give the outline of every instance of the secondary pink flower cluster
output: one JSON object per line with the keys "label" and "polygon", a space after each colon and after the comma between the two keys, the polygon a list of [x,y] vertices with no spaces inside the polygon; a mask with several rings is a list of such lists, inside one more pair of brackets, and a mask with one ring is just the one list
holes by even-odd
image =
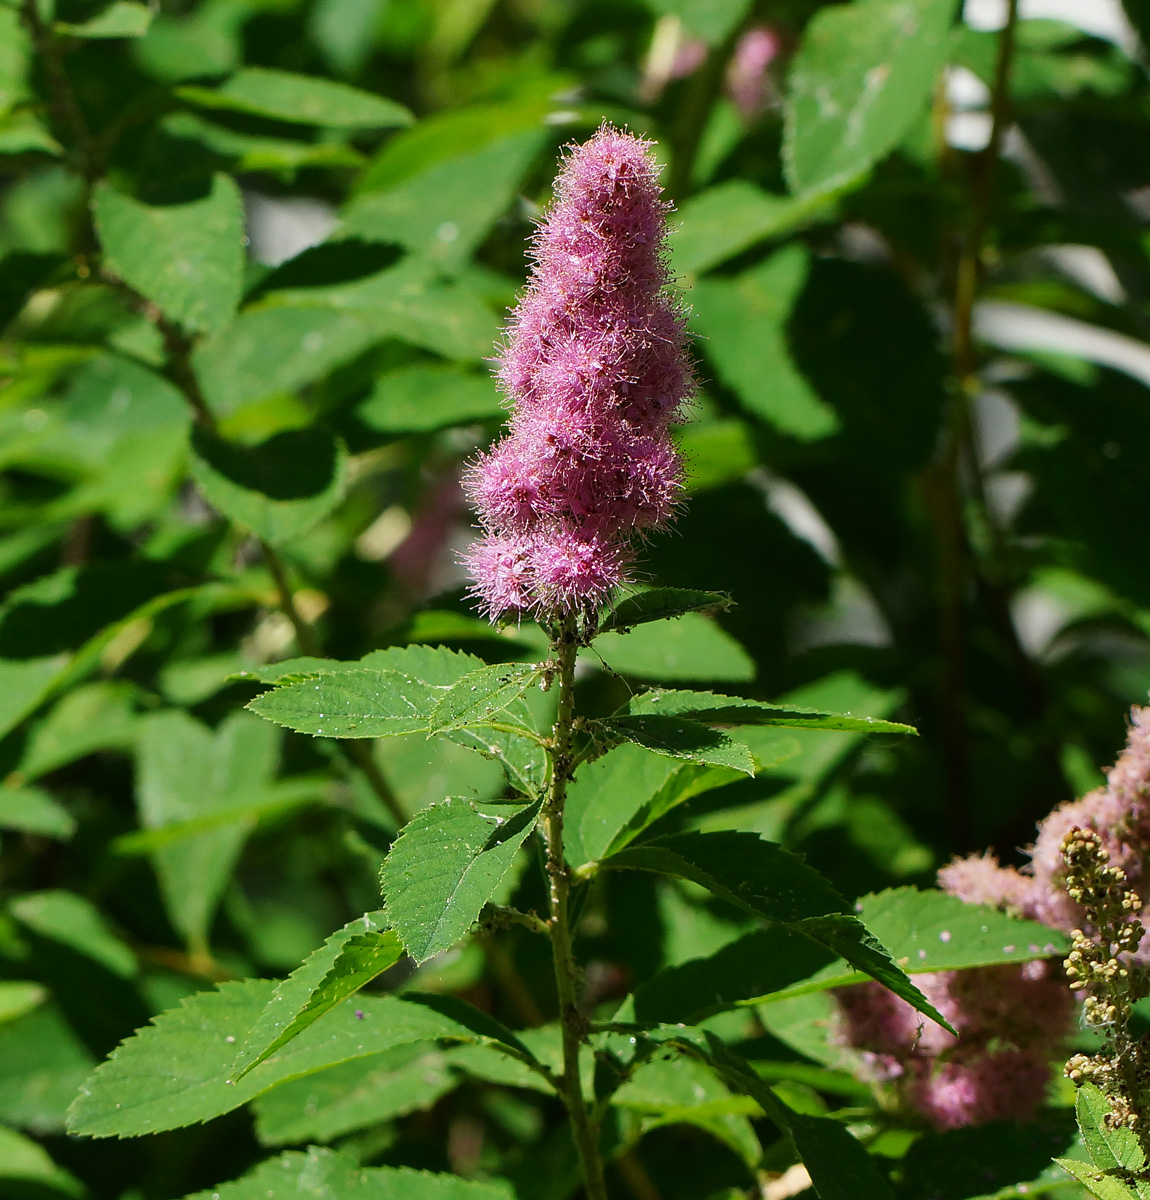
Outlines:
{"label": "secondary pink flower cluster", "polygon": [[465,483],[484,530],[467,555],[475,592],[492,619],[507,611],[529,611],[543,618],[592,609],[626,579],[636,536],[665,526],[672,517],[682,486],[682,466],[668,432],[695,383],[685,350],[687,335],[682,313],[670,295],[664,243],[669,205],[663,202],[650,142],[603,126],[590,141],[572,149],[556,181],[556,201],[533,241],[533,274],[510,324],[501,356],[500,382],[514,404],[509,434],[473,465]]}
{"label": "secondary pink flower cluster", "polygon": [[[941,1130],[998,1119],[1026,1119],[1041,1105],[1049,1078],[1052,1053],[1068,1034],[1075,1002],[1056,962],[1037,960],[1018,967],[1000,966],[914,976],[917,985],[960,1034],[956,1039],[874,982],[839,991],[836,1039],[861,1053],[865,1071],[901,1107]],[[1028,868],[1002,867],[992,854],[955,860],[938,873],[941,888],[969,903],[990,905],[1067,933],[1084,925],[1084,912],[1067,896],[1060,843],[1073,826],[1097,831],[1114,864],[1120,866],[1143,899],[1150,893],[1150,708],[1134,708],[1125,750],[1108,773],[1106,786],[1059,807],[1040,823]]]}

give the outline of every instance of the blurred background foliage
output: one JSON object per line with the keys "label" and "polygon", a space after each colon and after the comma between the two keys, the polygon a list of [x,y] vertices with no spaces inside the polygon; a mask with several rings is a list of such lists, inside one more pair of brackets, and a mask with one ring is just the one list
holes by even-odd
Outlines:
{"label": "blurred background foliage", "polygon": [[[677,808],[666,827],[755,830],[804,853],[848,895],[932,879],[951,854],[992,847],[1010,862],[1050,807],[1096,785],[1123,741],[1124,711],[1150,688],[1150,570],[1145,515],[1150,433],[1150,121],[1146,0],[1023,3],[1006,36],[1007,4],[804,0],[165,0],[157,5],[2,0],[0,26],[0,847],[0,1194],[172,1197],[236,1177],[276,1146],[334,1142],[366,1161],[513,1175],[523,1200],[571,1194],[554,1156],[554,1104],[443,1057],[341,1067],[205,1127],[122,1144],[65,1140],[64,1110],[93,1065],[138,1025],[214,979],[288,972],[333,929],[378,903],[377,866],[402,817],[448,795],[495,796],[505,784],[494,763],[414,739],[344,745],[285,735],[242,710],[255,691],[244,670],[300,652],[355,659],[377,646],[442,641],[495,662],[540,652],[529,628],[490,631],[469,609],[456,553],[470,537],[459,472],[504,416],[487,359],[525,272],[524,244],[547,197],[559,148],[609,120],[656,139],[676,211],[672,263],[692,312],[703,391],[678,435],[691,467],[689,502],[674,534],[650,546],[644,570],[661,584],[729,591],[732,611],[602,639],[581,676],[589,710],[613,705],[631,683],[673,680],[915,723],[921,737],[897,743],[837,733],[798,733],[785,763]],[[682,1113],[709,1083],[664,1063],[666,1079],[628,1085],[646,1137],[619,1165],[611,1186],[640,1199],[742,1195],[772,1163],[771,1130],[716,1093],[709,1118]],[[661,967],[711,952],[743,931],[745,921],[699,892],[644,877],[612,877],[584,912],[580,934],[592,999],[618,999]],[[456,991],[520,1027],[549,1017],[548,961],[515,932],[497,946],[481,938],[421,969],[418,987]],[[764,1071],[811,1111],[860,1103],[857,1086],[762,1032]],[[982,1195],[927,1138],[904,1174],[908,1197],[945,1178],[950,1200]],[[1058,1138],[1004,1166],[1006,1184],[1035,1177]],[[894,83],[859,130],[843,113],[889,75]],[[524,861],[518,903],[531,908],[541,886]],[[912,24],[871,45],[884,11]]]}

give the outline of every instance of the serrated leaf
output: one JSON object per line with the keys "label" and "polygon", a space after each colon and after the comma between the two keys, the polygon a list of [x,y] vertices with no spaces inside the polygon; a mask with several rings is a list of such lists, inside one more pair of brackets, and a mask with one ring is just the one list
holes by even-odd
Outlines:
{"label": "serrated leaf", "polygon": [[[445,735],[449,740],[499,762],[503,768],[511,786],[527,797],[536,797],[546,782],[547,765],[547,753],[536,737],[522,736],[509,731],[478,727],[455,731]],[[531,716],[524,701],[516,700],[506,712],[514,723],[529,727]]]}
{"label": "serrated leaf", "polygon": [[167,317],[192,332],[212,332],[226,326],[235,313],[242,291],[244,226],[239,191],[231,177],[216,175],[209,195],[200,201],[164,207],[150,207],[120,192],[104,181],[97,184],[92,198],[95,221],[108,266],[137,291],[156,304]]}
{"label": "serrated leaf", "polygon": [[249,114],[296,123],[339,128],[387,128],[409,125],[415,120],[407,108],[389,99],[329,79],[257,67],[244,67],[218,88],[184,87],[175,90],[180,98],[202,107]]}
{"label": "serrated leaf", "polygon": [[754,775],[754,761],[748,748],[721,732],[699,723],[668,716],[630,716],[607,718],[587,723],[594,736],[606,735],[611,741],[626,740],[657,754],[700,764],[729,769],[749,775]]}
{"label": "serrated leaf", "polygon": [[1080,1131],[1095,1166],[1102,1171],[1117,1169],[1132,1172],[1143,1171],[1146,1165],[1146,1158],[1136,1134],[1126,1126],[1111,1127],[1107,1119],[1111,1113],[1111,1107],[1104,1094],[1094,1084],[1084,1083],[1078,1087],[1075,1102],[1075,1110]]}
{"label": "serrated leaf", "polygon": [[510,1193],[504,1185],[466,1180],[454,1175],[434,1174],[405,1167],[359,1167],[357,1160],[339,1151],[313,1146],[302,1152],[290,1151],[276,1158],[266,1160],[239,1180],[217,1185],[186,1200],[265,1200],[269,1195],[281,1200],[358,1200],[361,1196],[374,1200],[513,1200]]}
{"label": "serrated leaf", "polygon": [[348,482],[348,454],[343,441],[316,429],[282,432],[254,447],[230,443],[198,427],[193,434],[190,473],[207,500],[227,518],[276,546],[285,543],[307,531],[341,502]]}
{"label": "serrated leaf", "polygon": [[534,827],[540,802],[528,806],[488,805],[485,812],[466,799],[451,799],[419,812],[403,829],[383,864],[381,877],[388,921],[397,930],[408,952],[419,963],[450,947],[467,932],[498,887],[524,840]]}
{"label": "serrated leaf", "polygon": [[813,729],[829,729],[854,732],[913,734],[917,732],[912,726],[870,717],[827,712],[788,705],[777,705],[707,692],[656,689],[631,698],[625,710],[634,715],[657,714],[722,725],[758,725]]}
{"label": "serrated leaf", "polygon": [[[279,1085],[254,1102],[259,1142],[266,1146],[329,1141],[348,1133],[427,1108],[461,1083],[462,1075],[451,1065],[458,1050],[443,1050],[416,1044],[333,1067],[302,1080]],[[522,1067],[497,1052],[494,1057],[523,1071]]]}
{"label": "serrated leaf", "polygon": [[85,39],[136,38],[143,37],[151,24],[154,14],[152,9],[133,0],[115,0],[107,8],[87,21],[80,24],[56,22],[55,27],[60,33]]}
{"label": "serrated leaf", "polygon": [[1093,1196],[1100,1200],[1139,1200],[1138,1193],[1133,1186],[1124,1182],[1118,1177],[1103,1172],[1089,1164],[1079,1160],[1058,1157],[1053,1160],[1076,1180]]}
{"label": "serrated leaf", "polygon": [[756,664],[740,644],[714,621],[699,612],[688,612],[663,627],[645,623],[625,632],[606,632],[596,638],[592,650],[584,652],[583,660],[598,667],[601,658],[615,672],[653,680],[680,681],[716,681],[746,682],[755,678]]}
{"label": "serrated leaf", "polygon": [[835,187],[860,175],[896,147],[924,111],[946,57],[949,31],[955,8],[954,0],[859,0],[849,5],[833,6],[819,11],[804,32],[802,43],[790,69],[785,106],[784,163],[791,188],[799,193]]}
{"label": "serrated leaf", "polygon": [[752,833],[723,832],[682,834],[632,846],[602,861],[601,867],[612,869],[640,869],[690,880],[756,917],[784,923],[839,955],[948,1030],[954,1031],[856,917],[845,911],[846,904],[830,883],[799,857]]}
{"label": "serrated leaf", "polygon": [[445,997],[409,998],[361,996],[341,1002],[235,1084],[230,1082],[237,1045],[242,1045],[266,1007],[276,986],[272,981],[245,980],[187,998],[127,1040],[92,1074],[68,1112],[71,1132],[92,1137],[131,1137],[195,1124],[229,1112],[280,1083],[308,1075],[334,1065],[410,1043],[442,1039],[462,1043],[495,1042],[524,1058],[527,1052],[493,1020],[466,1005]]}
{"label": "serrated leaf", "polygon": [[598,633],[622,631],[641,624],[678,617],[689,612],[727,610],[734,606],[731,598],[723,593],[674,588],[657,588],[626,597],[600,615]]}
{"label": "serrated leaf", "polygon": [[426,731],[427,722],[441,694],[430,684],[394,670],[370,670],[362,668],[308,678],[276,688],[253,699],[248,706],[251,711],[276,723],[306,734],[337,738],[371,738],[395,736]]}
{"label": "serrated leaf", "polygon": [[511,663],[486,666],[463,677],[446,692],[432,711],[428,724],[428,731],[434,734],[476,725],[484,725],[518,699],[540,676],[539,668],[530,664]]}
{"label": "serrated leaf", "polygon": [[76,820],[52,796],[41,788],[0,786],[0,829],[13,829],[63,840],[71,839],[76,827]]}
{"label": "serrated leaf", "polygon": [[[234,1079],[240,1079],[271,1054],[300,1033],[333,1006],[400,959],[404,952],[395,935],[387,932],[381,911],[356,918],[334,933],[277,987],[237,1053],[233,1067]],[[365,938],[372,939],[365,945],[358,944]]]}

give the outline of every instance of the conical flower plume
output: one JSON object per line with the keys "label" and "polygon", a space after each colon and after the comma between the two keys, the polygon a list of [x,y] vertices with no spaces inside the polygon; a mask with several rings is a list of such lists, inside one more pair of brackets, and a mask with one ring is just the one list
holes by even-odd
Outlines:
{"label": "conical flower plume", "polygon": [[483,529],[467,556],[475,593],[492,619],[508,611],[530,612],[543,619],[591,611],[615,588],[627,582],[636,538],[670,523],[682,488],[682,467],[669,431],[694,386],[683,316],[671,294],[665,247],[667,205],[662,199],[650,142],[604,126],[585,144],[572,148],[556,181],[556,200],[533,241],[533,273],[510,323],[500,357],[500,380],[513,406],[509,433],[470,468],[466,487]]}

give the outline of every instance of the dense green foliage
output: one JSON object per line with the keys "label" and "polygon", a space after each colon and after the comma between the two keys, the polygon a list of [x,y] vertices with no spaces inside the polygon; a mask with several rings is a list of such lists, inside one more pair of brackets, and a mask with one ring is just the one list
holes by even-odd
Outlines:
{"label": "dense green foliage", "polygon": [[[872,976],[929,1013],[913,976],[1064,953],[1062,937],[930,890],[950,855],[992,847],[1009,862],[1053,805],[1094,787],[1123,741],[1124,711],[1150,688],[1150,556],[1143,515],[1150,441],[1150,89],[1136,29],[1150,42],[1150,6],[1127,0],[1117,42],[1050,19],[1011,19],[1003,34],[964,24],[953,0],[331,0],[0,1],[0,1188],[0,1195],[248,1199],[276,1195],[413,1200],[568,1200],[581,1185],[555,1082],[562,1054],[537,841],[554,713],[546,633],[529,623],[494,630],[472,612],[456,557],[470,527],[458,475],[505,416],[486,362],[525,272],[525,240],[548,195],[559,147],[609,120],[656,139],[676,212],[671,261],[691,309],[703,391],[677,436],[691,467],[678,530],[644,549],[645,590],[607,611],[577,667],[581,757],[565,805],[581,1009],[599,1025],[581,1061],[613,1197],[732,1200],[804,1162],[821,1200],[959,1200],[1051,1191],[1103,1186],[1076,1139],[1068,1084],[1037,1124],[930,1133],[879,1109],[827,1046],[827,989]],[[1082,1090],[1078,1117],[1098,1169],[1144,1166]],[[748,31],[767,32],[771,61],[756,74],[737,58]]]}

